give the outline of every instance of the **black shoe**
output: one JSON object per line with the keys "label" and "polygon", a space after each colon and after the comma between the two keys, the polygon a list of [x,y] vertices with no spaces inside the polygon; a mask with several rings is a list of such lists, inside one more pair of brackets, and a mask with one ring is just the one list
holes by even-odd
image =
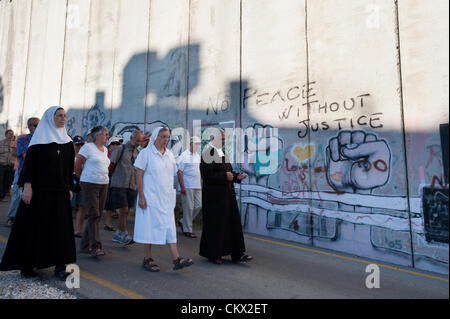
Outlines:
{"label": "black shoe", "polygon": [[61,280],[63,281],[67,280],[65,279],[72,273],[70,273],[65,270],[67,268],[64,266],[59,266],[55,267],[55,273],[54,273],[56,278]]}
{"label": "black shoe", "polygon": [[212,258],[209,258],[208,260],[213,263],[219,265],[223,263],[223,259],[221,258],[216,259]]}
{"label": "black shoe", "polygon": [[21,270],[21,276],[25,278],[32,278],[37,277],[40,275],[37,272],[32,269],[30,270]]}
{"label": "black shoe", "polygon": [[71,273],[64,271],[62,271],[55,274],[55,276],[56,278],[62,280],[60,281],[65,281],[67,278]]}
{"label": "black shoe", "polygon": [[237,263],[242,262],[247,262],[253,260],[253,257],[245,254],[244,254],[239,257],[232,258],[232,261]]}
{"label": "black shoe", "polygon": [[104,228],[104,230],[111,231],[116,231],[115,227],[111,227],[107,225],[105,225]]}

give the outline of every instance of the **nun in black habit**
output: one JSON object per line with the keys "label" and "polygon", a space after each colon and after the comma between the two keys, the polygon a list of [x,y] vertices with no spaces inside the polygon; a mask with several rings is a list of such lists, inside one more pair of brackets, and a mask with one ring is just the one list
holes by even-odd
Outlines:
{"label": "nun in black habit", "polygon": [[239,183],[247,177],[242,171],[238,174],[232,171],[232,167],[227,155],[222,149],[225,144],[225,134],[223,130],[217,130],[210,145],[206,147],[202,154],[200,166],[200,171],[202,179],[202,206],[203,226],[200,247],[200,256],[207,257],[212,263],[221,264],[223,256],[231,255],[232,261],[239,262],[245,262],[254,259],[250,256],[245,254],[245,246],[240,216],[234,188],[234,183]]}
{"label": "nun in black habit", "polygon": [[65,269],[67,264],[76,263],[76,252],[70,199],[72,195],[73,183],[72,176],[74,168],[74,148],[73,143],[65,128],[66,118],[65,110],[57,105],[47,109],[30,142],[26,155],[23,169],[19,178],[19,184],[23,189],[22,200],[17,212],[16,220],[10,234],[9,239],[0,266],[0,271],[21,270],[21,274],[26,277],[38,275],[34,269],[41,269],[55,266],[55,276],[64,281],[69,274]]}

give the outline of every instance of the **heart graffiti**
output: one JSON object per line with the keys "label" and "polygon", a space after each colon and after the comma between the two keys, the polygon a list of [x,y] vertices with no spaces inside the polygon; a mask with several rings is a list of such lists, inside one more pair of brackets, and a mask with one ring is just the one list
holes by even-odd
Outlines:
{"label": "heart graffiti", "polygon": [[305,147],[302,147],[298,145],[293,148],[293,152],[296,157],[299,161],[299,163],[302,163],[303,161],[308,159],[314,155],[315,149],[313,145],[309,145]]}

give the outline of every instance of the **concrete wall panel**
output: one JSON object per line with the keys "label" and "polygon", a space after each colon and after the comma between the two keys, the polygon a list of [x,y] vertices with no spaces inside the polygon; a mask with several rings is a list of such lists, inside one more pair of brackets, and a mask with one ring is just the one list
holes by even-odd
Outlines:
{"label": "concrete wall panel", "polygon": [[14,22],[12,26],[14,29],[14,40],[9,47],[8,53],[9,59],[8,63],[11,73],[11,83],[9,97],[9,101],[7,105],[9,108],[9,122],[11,126],[17,134],[22,133],[28,133],[28,130],[26,126],[27,118],[22,119],[22,114],[24,105],[25,81],[27,73],[29,38],[30,26],[30,19],[32,4],[29,0],[26,2],[19,2],[11,3],[14,11]]}
{"label": "concrete wall panel", "polygon": [[[241,195],[242,206],[241,211],[242,219],[247,231],[278,237],[290,236],[301,242],[310,243],[310,227],[305,225],[307,209],[281,212],[274,208],[268,209],[274,202],[281,206],[293,202],[286,198],[290,196],[299,197],[301,192],[308,192],[309,186],[298,182],[298,172],[290,171],[286,168],[300,167],[305,158],[298,159],[293,152],[300,148],[296,134],[298,123],[298,117],[306,115],[302,98],[302,87],[307,81],[307,60],[305,18],[305,1],[262,2],[258,1],[242,1],[242,129],[250,128],[252,134],[245,141],[246,163],[240,166],[249,176],[246,182],[250,186]],[[281,193],[279,197],[266,195],[273,189]],[[262,187],[259,191],[253,191],[256,185]],[[298,228],[300,218],[302,229]],[[261,159],[268,154],[266,160]],[[289,162],[287,167],[285,160]]]}
{"label": "concrete wall panel", "polygon": [[239,91],[240,63],[240,0],[226,1],[212,1],[196,0],[191,2],[190,19],[189,84],[189,109],[188,126],[190,127],[195,119],[204,121],[206,125],[228,121],[233,121],[239,125],[240,105]]}
{"label": "concrete wall panel", "polygon": [[[390,0],[377,1],[375,5],[359,1],[308,1],[308,10],[309,78],[311,83],[309,122],[302,122],[301,131],[318,152],[319,166],[314,160],[311,170],[311,178],[318,191],[333,191],[337,207],[325,215],[338,221],[353,222],[355,229],[369,225],[369,231],[344,233],[342,225],[338,225],[339,236],[332,241],[315,240],[314,244],[321,247],[341,250],[359,255],[363,250],[365,256],[411,266],[411,259],[405,247],[411,247],[410,239],[395,233],[389,234],[389,242],[399,242],[397,250],[389,248],[389,243],[376,241],[381,230],[377,227],[392,228],[394,224],[403,224],[402,232],[409,230],[408,206],[406,200],[398,210],[380,209],[373,207],[381,195],[395,196],[400,199],[407,197],[402,126],[399,70],[397,64],[395,2]],[[340,197],[342,193],[359,195],[360,199],[350,205],[342,202]],[[317,207],[316,213],[323,213],[322,207]],[[320,173],[316,174],[316,169],[321,169]],[[354,167],[360,164],[361,170]]]}
{"label": "concrete wall panel", "polygon": [[7,63],[8,55],[8,50],[11,46],[11,42],[12,40],[10,34],[13,34],[13,28],[10,22],[13,14],[13,10],[11,6],[7,8],[4,4],[0,3],[1,12],[0,13],[0,56],[0,107],[1,113],[0,118],[2,125],[0,129],[1,136],[4,136],[3,133],[10,125],[8,117],[9,111],[10,83],[11,72],[7,73],[11,66]]}
{"label": "concrete wall panel", "polygon": [[0,120],[2,124],[0,127],[0,133],[3,137],[3,132],[8,128],[12,128],[14,132],[20,134],[21,128],[21,115],[23,103],[23,92],[27,49],[26,44],[28,41],[28,26],[29,18],[21,20],[21,16],[26,15],[23,11],[30,7],[22,3],[3,7],[1,12],[0,31],[1,40],[0,51],[0,109],[2,112],[0,116]]}
{"label": "concrete wall panel", "polygon": [[112,99],[113,93],[114,65],[117,30],[117,26],[119,14],[119,2],[115,1],[99,0],[101,1],[91,1],[87,58],[87,64],[84,101],[83,134],[89,129],[96,125],[102,125],[111,128],[111,114],[113,103]]}
{"label": "concrete wall panel", "polygon": [[174,3],[161,0],[151,1],[150,17],[149,57],[147,91],[146,131],[152,130],[155,125],[159,125],[160,123],[153,125],[149,123],[160,121],[172,127],[185,126],[186,120],[187,86],[188,52],[189,8],[189,1],[185,0]]}
{"label": "concrete wall panel", "polygon": [[24,107],[24,116],[36,116],[41,117],[46,109],[53,105],[58,105],[60,100],[61,78],[63,55],[66,11],[66,1],[56,1],[45,0],[41,1],[33,1],[32,5],[30,39],[27,71]]}
{"label": "concrete wall panel", "polygon": [[[114,50],[115,54],[114,61],[114,78],[112,102],[112,123],[142,124],[145,117],[145,105],[147,78],[147,58],[149,24],[149,11],[150,1],[146,0],[131,1],[121,0],[119,3],[119,14],[116,29],[115,45]],[[137,51],[140,53],[140,59],[133,59]]]}
{"label": "concrete wall panel", "polygon": [[[419,227],[413,232],[415,265],[418,268],[443,272],[448,265],[448,186],[445,188],[444,161],[448,161],[448,151],[445,157],[442,147],[448,146],[448,140],[441,145],[440,124],[449,123],[448,110],[448,88],[449,84],[448,71],[449,34],[448,17],[449,4],[445,1],[435,2],[432,6],[424,1],[399,1],[399,17],[403,95],[406,135],[406,141],[410,202],[419,201],[422,206],[422,212],[418,215],[420,221]],[[445,233],[445,224],[447,224],[447,232]]]}
{"label": "concrete wall panel", "polygon": [[73,136],[83,133],[83,128],[84,102],[86,91],[85,81],[86,81],[88,37],[89,29],[89,22],[91,1],[79,0],[70,0],[67,7],[66,30],[64,49],[64,61],[60,104],[67,110],[67,127],[69,135]]}

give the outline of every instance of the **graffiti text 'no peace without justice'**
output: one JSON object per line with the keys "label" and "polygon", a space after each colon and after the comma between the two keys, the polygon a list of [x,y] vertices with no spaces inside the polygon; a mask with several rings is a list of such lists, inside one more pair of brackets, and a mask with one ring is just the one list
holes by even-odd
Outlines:
{"label": "graffiti text 'no peace without justice'", "polygon": [[[314,90],[315,81],[303,85],[302,87],[298,86],[291,87],[286,90],[279,90],[275,92],[266,92],[258,94],[258,89],[248,88],[244,90],[243,103],[244,109],[247,105],[248,101],[252,101],[254,106],[262,106],[271,104],[276,102],[291,103],[300,100],[301,102],[296,105],[292,104],[282,110],[278,115],[279,120],[283,121],[295,116],[300,119],[302,108],[306,108],[309,114],[311,108],[315,108],[318,114],[323,114],[332,115],[344,111],[352,111],[356,108],[364,108],[366,99],[371,96],[369,93],[361,94],[351,98],[338,102],[327,102],[321,103],[316,97]],[[302,119],[298,121],[300,125],[298,133],[299,138],[306,137],[310,131],[315,132],[321,130],[325,131],[329,129],[334,129],[339,130],[367,126],[373,129],[377,129],[383,127],[380,117],[384,113],[379,112],[364,115],[364,113],[355,117],[341,117],[334,119],[314,123],[309,119]]]}

